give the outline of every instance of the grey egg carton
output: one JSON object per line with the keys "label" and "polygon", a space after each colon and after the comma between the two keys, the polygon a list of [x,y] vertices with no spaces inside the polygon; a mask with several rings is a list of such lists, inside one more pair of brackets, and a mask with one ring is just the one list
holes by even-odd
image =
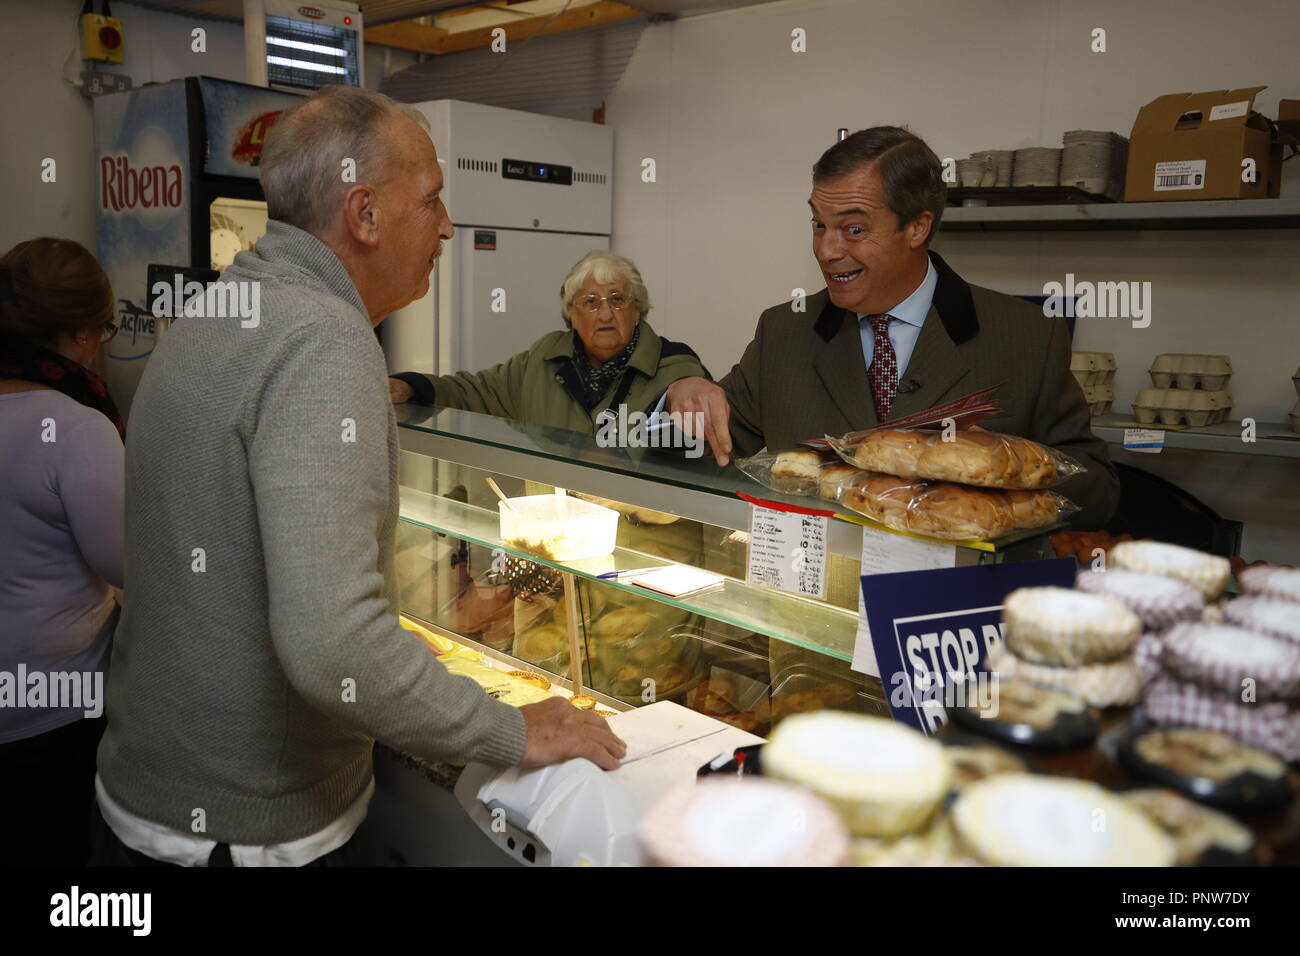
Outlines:
{"label": "grey egg carton", "polygon": [[1095,416],[1109,414],[1113,406],[1114,390],[1112,382],[1105,382],[1101,384],[1083,386],[1084,397],[1089,407],[1090,414]]}
{"label": "grey egg carton", "polygon": [[1224,389],[1230,380],[1232,371],[1230,356],[1218,355],[1175,353],[1164,353],[1156,356],[1149,370],[1153,386],[1159,389],[1176,388],[1180,390],[1190,390],[1198,388],[1214,391]]}
{"label": "grey egg carton", "polygon": [[1071,357],[1071,372],[1082,389],[1086,390],[1090,387],[1102,385],[1113,386],[1117,366],[1113,353],[1075,351]]}
{"label": "grey egg carton", "polygon": [[1195,427],[1218,424],[1226,419],[1232,410],[1233,399],[1229,389],[1199,389],[1145,388],[1140,390],[1132,405],[1136,419],[1143,424],[1150,424],[1159,419],[1162,424],[1171,425],[1185,424]]}

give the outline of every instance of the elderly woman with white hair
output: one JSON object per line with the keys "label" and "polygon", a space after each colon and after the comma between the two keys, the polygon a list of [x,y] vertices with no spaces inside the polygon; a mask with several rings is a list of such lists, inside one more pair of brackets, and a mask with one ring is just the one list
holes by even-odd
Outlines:
{"label": "elderly woman with white hair", "polygon": [[652,306],[642,278],[632,261],[602,250],[592,250],[571,268],[561,287],[561,311],[567,329],[547,333],[530,348],[489,369],[438,376],[404,372],[390,378],[390,393],[394,402],[411,401],[490,414],[524,423],[594,433],[601,412],[625,404],[629,411],[653,411],[669,384],[688,376],[710,377],[694,351],[685,345],[660,337],[645,319]]}

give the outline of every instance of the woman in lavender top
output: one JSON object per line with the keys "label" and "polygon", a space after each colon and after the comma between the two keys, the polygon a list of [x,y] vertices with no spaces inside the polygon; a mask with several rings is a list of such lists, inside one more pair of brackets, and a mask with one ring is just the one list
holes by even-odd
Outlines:
{"label": "woman in lavender top", "polygon": [[113,295],[107,276],[87,249],[70,240],[39,238],[16,245],[0,259],[0,536],[0,781],[0,835],[5,863],[20,866],[77,866],[86,863],[97,743],[103,731],[104,672],[117,613],[116,591],[123,586],[124,452],[122,422],[101,378],[90,370],[103,343],[113,334]]}

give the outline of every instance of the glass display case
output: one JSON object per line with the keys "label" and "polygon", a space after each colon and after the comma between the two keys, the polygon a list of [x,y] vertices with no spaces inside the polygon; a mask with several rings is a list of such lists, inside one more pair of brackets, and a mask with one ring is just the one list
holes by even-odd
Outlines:
{"label": "glass display case", "polygon": [[[402,613],[431,629],[619,710],[668,699],[755,733],[765,734],[787,714],[829,707],[888,715],[880,679],[850,670],[857,629],[862,528],[848,521],[830,520],[824,601],[746,584],[751,505],[736,492],[780,504],[809,504],[762,488],[733,467],[719,468],[709,455],[692,460],[668,451],[601,447],[590,435],[531,426],[459,410],[397,407],[401,447],[401,520],[397,553]],[[554,491],[592,498],[620,513],[616,548],[609,557],[567,563],[542,557],[502,540],[497,500],[486,480],[491,476],[510,497]],[[675,599],[607,575],[622,570],[654,568],[675,562],[723,575],[720,587]],[[955,548],[955,564],[1040,556],[1047,540],[1043,534],[994,549]]]}

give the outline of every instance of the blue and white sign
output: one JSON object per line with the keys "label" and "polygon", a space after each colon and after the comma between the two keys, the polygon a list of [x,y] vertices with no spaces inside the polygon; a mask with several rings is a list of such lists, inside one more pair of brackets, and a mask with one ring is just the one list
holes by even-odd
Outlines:
{"label": "blue and white sign", "polygon": [[[1077,566],[1073,557],[1044,560],[862,576],[861,583],[868,635],[859,630],[859,641],[869,639],[878,671],[894,718],[926,733],[933,733],[947,722],[945,704],[980,688],[988,651],[1003,638],[1001,612],[1006,595],[1019,588],[1034,586],[1073,586]],[[855,649],[855,662],[867,658],[867,647]]]}

